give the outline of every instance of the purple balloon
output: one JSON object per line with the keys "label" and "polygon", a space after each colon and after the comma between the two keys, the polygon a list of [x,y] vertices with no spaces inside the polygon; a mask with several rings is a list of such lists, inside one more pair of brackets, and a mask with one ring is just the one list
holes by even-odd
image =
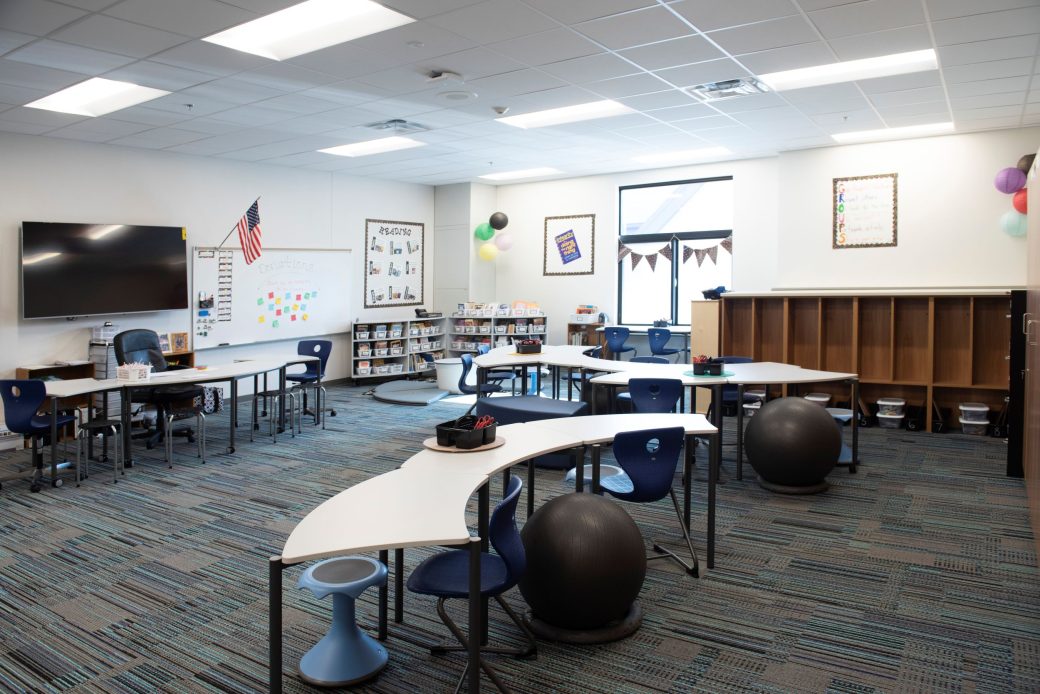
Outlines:
{"label": "purple balloon", "polygon": [[998,191],[1007,194],[1013,194],[1025,186],[1026,182],[1026,174],[1017,168],[1013,167],[1008,167],[1000,171],[997,175],[995,181],[995,186]]}

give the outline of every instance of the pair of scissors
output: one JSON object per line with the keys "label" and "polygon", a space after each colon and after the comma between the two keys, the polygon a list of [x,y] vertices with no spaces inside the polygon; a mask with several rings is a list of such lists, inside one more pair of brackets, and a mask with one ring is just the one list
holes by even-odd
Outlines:
{"label": "pair of scissors", "polygon": [[491,416],[487,415],[484,415],[479,418],[474,426],[474,429],[481,429],[490,426],[495,423],[495,419]]}

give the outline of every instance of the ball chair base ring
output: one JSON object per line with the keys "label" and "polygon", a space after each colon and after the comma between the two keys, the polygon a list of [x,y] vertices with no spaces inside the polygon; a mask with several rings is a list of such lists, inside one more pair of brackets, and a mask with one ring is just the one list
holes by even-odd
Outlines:
{"label": "ball chair base ring", "polygon": [[759,485],[766,490],[777,493],[791,495],[808,495],[820,493],[827,491],[830,487],[830,483],[825,481],[816,484],[804,486],[792,486],[773,483],[765,480],[759,475],[757,479]]}
{"label": "ball chair base ring", "polygon": [[613,642],[629,637],[639,629],[642,623],[643,615],[640,604],[636,601],[631,604],[628,612],[622,619],[611,622],[601,627],[593,629],[570,629],[554,625],[540,619],[529,610],[524,614],[524,623],[538,638],[549,641],[581,645],[592,645]]}

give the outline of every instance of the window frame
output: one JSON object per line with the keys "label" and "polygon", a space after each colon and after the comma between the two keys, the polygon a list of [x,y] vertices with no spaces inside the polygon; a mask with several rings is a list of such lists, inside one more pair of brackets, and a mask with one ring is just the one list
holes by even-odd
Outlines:
{"label": "window frame", "polygon": [[[688,311],[685,322],[679,320],[678,294],[679,290],[679,268],[682,263],[679,250],[679,242],[688,240],[723,239],[733,235],[733,229],[728,229],[650,234],[622,234],[622,216],[621,209],[623,192],[627,190],[655,187],[684,185],[694,183],[703,183],[735,180],[732,175],[618,186],[618,241],[622,244],[668,242],[672,250],[671,272],[670,313],[669,320],[671,325],[680,326],[689,325]],[[618,260],[617,288],[617,324],[622,325],[643,326],[651,323],[625,323],[623,316],[623,263],[629,258],[627,256]]]}

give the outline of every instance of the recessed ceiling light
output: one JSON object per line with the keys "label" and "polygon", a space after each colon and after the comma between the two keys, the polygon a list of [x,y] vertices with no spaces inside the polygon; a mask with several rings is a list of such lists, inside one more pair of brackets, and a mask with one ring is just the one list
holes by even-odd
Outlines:
{"label": "recessed ceiling light", "polygon": [[437,93],[436,98],[442,102],[454,103],[473,100],[479,97],[476,92],[464,90],[453,90]]}
{"label": "recessed ceiling light", "polygon": [[759,80],[775,91],[788,90],[889,76],[937,69],[937,61],[935,51],[931,49],[828,64],[760,75]]}
{"label": "recessed ceiling light", "polygon": [[415,20],[369,0],[309,0],[207,37],[201,40],[275,60],[283,60],[407,24]]}
{"label": "recessed ceiling light", "polygon": [[360,142],[317,150],[321,152],[340,156],[357,157],[424,146],[425,143],[406,137],[393,136],[385,138]]}
{"label": "recessed ceiling light", "polygon": [[934,123],[910,126],[833,134],[831,138],[840,143],[852,143],[879,140],[891,140],[922,136],[952,133],[955,129],[953,122]]}
{"label": "recessed ceiling light", "polygon": [[611,99],[593,102],[505,117],[496,120],[499,122],[522,128],[534,128],[576,122],[632,113],[633,109]]}
{"label": "recessed ceiling light", "polygon": [[726,147],[708,147],[704,148],[672,151],[636,156],[632,158],[637,163],[658,165],[667,164],[674,164],[711,158],[728,156],[732,153]]}
{"label": "recessed ceiling light", "polygon": [[513,180],[558,174],[562,172],[558,170],[550,167],[535,168],[490,174],[480,176],[480,178],[497,181]]}
{"label": "recessed ceiling light", "polygon": [[95,77],[27,104],[25,107],[86,116],[95,117],[119,110],[169,94],[171,92],[141,86],[131,83]]}

